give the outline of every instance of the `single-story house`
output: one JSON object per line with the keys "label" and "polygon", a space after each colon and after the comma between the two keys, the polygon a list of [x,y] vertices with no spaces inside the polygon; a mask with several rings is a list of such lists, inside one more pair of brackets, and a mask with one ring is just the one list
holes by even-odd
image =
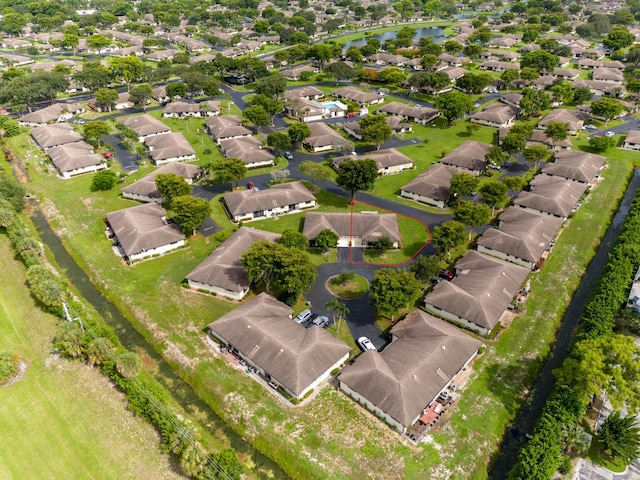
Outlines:
{"label": "single-story house", "polygon": [[551,175],[578,182],[588,184],[592,182],[605,165],[606,157],[585,152],[572,150],[556,152],[555,157],[555,161],[547,163],[543,166],[541,173],[545,175]]}
{"label": "single-story house", "polygon": [[546,129],[549,123],[554,122],[563,123],[567,124],[567,129],[569,134],[574,135],[581,131],[584,121],[569,110],[561,109],[554,109],[538,123],[537,128],[542,130]]}
{"label": "single-story house", "polygon": [[170,101],[170,97],[167,95],[166,90],[166,86],[160,86],[153,89],[153,93],[152,98],[158,102],[161,103],[166,103]]}
{"label": "single-story house", "polygon": [[149,203],[109,213],[106,216],[107,227],[109,235],[115,237],[114,245],[127,262],[131,263],[145,258],[162,255],[170,252],[185,245],[185,236],[176,224],[167,222],[166,216],[167,212],[163,207],[155,203]]}
{"label": "single-story house", "polygon": [[285,100],[291,100],[301,98],[305,98],[308,100],[318,100],[324,97],[324,92],[316,87],[309,85],[303,87],[287,90],[285,93]]}
{"label": "single-story house", "polygon": [[438,59],[444,63],[448,66],[455,67],[462,67],[462,65],[472,62],[469,58],[460,56],[455,56],[445,52],[444,52],[439,55]]}
{"label": "single-story house", "polygon": [[250,366],[256,368],[262,376],[284,390],[294,398],[301,399],[309,392],[319,387],[331,374],[333,370],[340,368],[349,357],[350,347],[320,327],[314,326],[308,329],[292,320],[292,310],[288,306],[265,293],[264,292],[208,325],[209,333],[224,346],[238,355]]}
{"label": "single-story house", "polygon": [[338,213],[308,212],[305,218],[303,230],[303,234],[312,244],[320,232],[327,229],[337,234],[339,238],[338,247],[365,247],[383,237],[387,237],[393,243],[393,247],[397,249],[402,239],[395,214],[361,213]]}
{"label": "single-story house", "polygon": [[171,60],[176,53],[179,53],[179,50],[175,50],[165,49],[166,50],[157,51],[147,54],[146,57],[147,60],[155,62],[159,62],[163,60]]}
{"label": "single-story house", "polygon": [[169,118],[207,117],[220,115],[220,102],[216,101],[208,101],[200,103],[177,102],[168,103],[164,108],[162,117]]}
{"label": "single-story house", "polygon": [[474,141],[467,141],[442,158],[440,163],[460,168],[466,172],[475,175],[480,174],[486,167],[486,156],[491,146],[490,144]]}
{"label": "single-story house", "polygon": [[582,183],[566,180],[560,177],[545,175],[538,175],[530,183],[530,191],[521,192],[514,200],[514,204],[521,208],[530,209],[537,212],[556,216],[565,220],[576,206],[585,191],[588,185]]}
{"label": "single-story house", "polygon": [[496,128],[504,128],[510,126],[514,123],[519,111],[519,107],[515,107],[499,103],[488,105],[484,110],[474,113],[470,118],[471,122]]}
{"label": "single-story house", "polygon": [[265,166],[273,165],[275,157],[267,150],[262,148],[262,143],[257,137],[242,137],[240,138],[225,139],[219,142],[220,149],[225,157],[232,157],[241,159],[247,168],[255,168]]}
{"label": "single-story house", "polygon": [[162,174],[172,174],[183,177],[188,184],[192,184],[194,179],[198,177],[200,170],[198,166],[184,163],[177,162],[164,164],[159,168],[137,181],[121,189],[122,197],[143,202],[149,202],[162,203],[164,199],[162,197],[156,186],[156,176]]}
{"label": "single-story house", "polygon": [[43,126],[51,122],[64,122],[76,115],[85,112],[84,107],[78,104],[71,104],[55,103],[49,106],[21,116],[18,120],[19,126],[34,127]]}
{"label": "single-story house", "polygon": [[557,217],[537,213],[511,206],[499,216],[499,227],[487,229],[477,241],[477,252],[488,254],[528,268],[533,269],[537,266],[544,252],[562,225],[563,220]]}
{"label": "single-story house", "polygon": [[640,150],[640,131],[636,130],[630,130],[624,140],[623,147],[625,149],[636,150]]}
{"label": "single-story house", "polygon": [[426,309],[438,316],[462,325],[483,335],[488,335],[500,321],[503,314],[529,274],[530,269],[480,253],[474,250],[470,250],[455,264],[456,276],[452,281],[444,281],[437,284],[431,292],[427,294],[424,301]]}
{"label": "single-story house", "polygon": [[240,117],[231,115],[222,115],[224,116],[213,117],[206,120],[205,125],[207,130],[215,142],[219,143],[221,140],[244,137],[248,137],[252,135],[252,131],[242,125],[242,120]]}
{"label": "single-story house", "polygon": [[416,177],[401,188],[401,197],[408,198],[423,203],[441,208],[443,208],[450,198],[450,187],[451,177],[455,174],[461,172],[459,168],[439,163],[433,165],[426,171]]}
{"label": "single-story house", "polygon": [[303,146],[307,149],[313,152],[319,152],[332,150],[337,142],[344,140],[342,136],[327,124],[320,122],[308,123],[311,131],[311,136],[307,137],[303,142]]}
{"label": "single-story house", "polygon": [[404,66],[410,59],[401,55],[397,55],[385,53],[375,53],[367,58],[368,61],[375,63],[379,65],[387,65]]}
{"label": "single-story house", "polygon": [[626,96],[627,92],[626,86],[623,84],[605,82],[601,82],[590,80],[579,80],[573,83],[574,88],[580,88],[585,87],[589,88],[594,95],[607,96],[615,98],[622,98]]}
{"label": "single-story house", "polygon": [[49,148],[46,152],[50,157],[53,164],[62,178],[68,179],[76,175],[95,172],[107,168],[107,164],[103,156],[93,152],[93,146],[83,141],[66,144]]}
{"label": "single-story house", "polygon": [[332,96],[339,98],[343,98],[356,103],[362,106],[365,106],[382,103],[384,102],[384,96],[374,92],[365,92],[354,87],[344,87],[333,91]]}
{"label": "single-story house", "polygon": [[372,151],[364,154],[341,156],[333,158],[332,162],[335,168],[339,168],[340,163],[347,159],[360,160],[370,159],[375,161],[377,165],[379,175],[387,175],[399,173],[405,170],[413,168],[413,162],[410,158],[393,148],[385,149]]}
{"label": "single-story house", "polygon": [[173,162],[179,162],[195,160],[196,156],[195,151],[183,134],[179,132],[177,133],[169,133],[165,135],[159,135],[147,137],[144,142],[149,149],[152,161],[157,165]]}
{"label": "single-story house", "polygon": [[604,67],[621,71],[625,69],[625,64],[621,62],[617,61],[606,61],[596,60],[589,58],[580,58],[578,62],[579,68],[586,69],[593,69],[597,67]]}
{"label": "single-story house", "polygon": [[318,69],[308,65],[300,65],[297,66],[281,70],[280,74],[288,80],[292,81],[296,81],[300,80],[302,72],[309,72],[313,74],[318,73]]}
{"label": "single-story house", "polygon": [[507,94],[502,94],[499,100],[504,103],[513,107],[521,108],[520,107],[520,101],[522,100],[523,96],[522,94],[516,93],[505,93]]}
{"label": "single-story house", "polygon": [[561,79],[569,81],[573,81],[578,79],[580,75],[580,71],[576,69],[571,69],[557,68],[552,71],[552,76],[558,79]]}
{"label": "single-story house", "polygon": [[386,113],[408,120],[425,125],[431,122],[440,116],[440,111],[427,107],[416,108],[399,102],[391,102],[380,107],[377,111],[380,113]]}
{"label": "single-story house", "polygon": [[481,342],[446,322],[420,310],[415,310],[391,329],[392,341],[383,352],[367,351],[358,357],[354,363],[345,367],[338,378],[341,390],[381,418],[399,432],[404,433],[416,422],[426,408],[446,388],[454,382],[457,374],[468,367],[478,352]]}
{"label": "single-story house", "polygon": [[251,247],[253,243],[262,240],[275,242],[280,238],[279,234],[264,231],[242,226],[220,245],[204,260],[186,276],[190,288],[194,289],[203,290],[236,300],[241,300],[249,291],[251,283],[241,262],[243,254]]}
{"label": "single-story house", "polygon": [[50,148],[70,143],[80,142],[83,138],[82,135],[74,130],[72,125],[65,123],[56,123],[52,124],[33,128],[31,134],[38,147],[46,151]]}
{"label": "single-story house", "polygon": [[542,145],[549,148],[553,151],[565,150],[569,150],[573,147],[570,139],[566,138],[562,140],[555,140],[549,137],[545,134],[543,130],[534,130],[529,138],[526,139],[526,148],[530,147],[534,145]]}
{"label": "single-story house", "polygon": [[593,81],[610,83],[617,84],[621,84],[625,81],[621,70],[616,69],[600,67],[596,67],[593,71],[592,76]]}
{"label": "single-story house", "polygon": [[143,142],[148,138],[160,135],[165,135],[171,133],[171,128],[166,125],[159,120],[148,114],[132,116],[118,119],[118,122],[135,131],[138,136],[138,141]]}
{"label": "single-story house", "polygon": [[266,190],[251,189],[228,193],[223,196],[222,204],[230,218],[235,222],[248,221],[299,212],[316,206],[316,199],[300,181],[287,183],[277,184]]}
{"label": "single-story house", "polygon": [[122,92],[118,94],[118,97],[113,104],[113,108],[117,110],[122,110],[131,108],[135,105],[133,101],[131,101],[129,92]]}

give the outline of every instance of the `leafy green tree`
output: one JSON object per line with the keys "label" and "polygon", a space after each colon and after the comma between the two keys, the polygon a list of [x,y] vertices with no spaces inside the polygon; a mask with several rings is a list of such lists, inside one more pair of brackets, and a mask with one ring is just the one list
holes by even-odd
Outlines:
{"label": "leafy green tree", "polygon": [[464,116],[466,114],[471,113],[474,109],[473,102],[469,96],[459,91],[454,91],[445,93],[437,98],[435,103],[440,112],[447,119],[449,127],[451,125],[454,119]]}
{"label": "leafy green tree", "polygon": [[478,179],[477,177],[464,172],[460,172],[452,175],[450,182],[450,196],[455,199],[459,199],[472,193],[477,187],[478,183]]}
{"label": "leafy green tree", "polygon": [[77,358],[81,356],[83,352],[84,334],[82,328],[78,322],[61,322],[57,327],[53,346],[63,354],[72,358]]}
{"label": "leafy green tree", "polygon": [[589,101],[593,98],[593,94],[588,87],[580,87],[574,89],[573,103],[576,105],[580,105]]}
{"label": "leafy green tree", "polygon": [[120,354],[116,362],[116,367],[119,374],[123,377],[129,379],[137,377],[140,372],[142,365],[141,359],[136,353],[127,351]]}
{"label": "leafy green tree", "polygon": [[504,138],[501,145],[503,150],[511,155],[518,152],[523,152],[526,147],[526,137],[519,133],[509,132]]}
{"label": "leafy green tree", "polygon": [[522,114],[526,117],[535,116],[539,116],[541,112],[549,108],[550,104],[550,97],[542,91],[527,88],[523,90],[523,97],[520,101],[519,105],[522,110]]}
{"label": "leafy green tree", "polygon": [[89,143],[95,143],[99,144],[101,138],[107,135],[112,131],[108,123],[104,121],[92,121],[87,123],[83,127],[83,132],[85,137]]}
{"label": "leafy green tree", "polygon": [[26,191],[24,187],[9,177],[0,178],[0,197],[9,203],[15,212],[20,213],[24,207],[25,202],[24,198]]}
{"label": "leafy green tree", "polygon": [[605,119],[605,125],[608,125],[608,122],[621,115],[624,110],[624,107],[619,100],[607,97],[604,97],[599,100],[592,101],[591,107],[592,115]]}
{"label": "leafy green tree", "polygon": [[182,232],[186,235],[193,235],[195,231],[211,213],[211,205],[207,200],[189,195],[174,197],[171,202],[171,208],[174,213],[172,218],[179,226]]}
{"label": "leafy green tree", "polygon": [[516,176],[511,177],[504,177],[501,181],[507,188],[508,192],[510,195],[512,199],[516,193],[524,189],[528,182],[522,177]]}
{"label": "leafy green tree", "polygon": [[3,385],[3,382],[17,375],[19,371],[20,359],[19,355],[10,352],[2,351],[0,354],[0,386]]}
{"label": "leafy green tree", "polygon": [[386,141],[391,138],[392,134],[391,127],[388,125],[384,116],[376,114],[372,114],[362,117],[359,123],[362,131],[362,137],[363,141],[376,145],[377,150]]}
{"label": "leafy green tree", "polygon": [[110,190],[117,184],[118,180],[118,176],[116,173],[109,170],[103,170],[96,173],[93,178],[90,188],[91,191],[106,191]]}
{"label": "leafy green tree", "polygon": [[35,298],[39,300],[49,311],[55,312],[59,312],[65,299],[64,293],[57,282],[52,276],[48,269],[43,265],[33,265],[27,269],[26,278],[31,291]]}
{"label": "leafy green tree", "polygon": [[393,248],[393,244],[389,237],[383,236],[376,240],[377,241],[370,242],[368,246],[373,253],[377,256],[379,256],[383,254],[387,251]]}
{"label": "leafy green tree", "polygon": [[620,408],[627,402],[633,412],[640,405],[640,350],[635,346],[633,338],[617,334],[604,336],[586,339],[576,343],[561,368],[554,371],[557,381],[562,384],[570,385],[582,401],[586,405],[594,395],[599,395],[605,390],[614,408]]}
{"label": "leafy green tree", "polygon": [[383,268],[376,271],[370,287],[370,304],[375,307],[379,315],[395,320],[395,315],[401,310],[412,305],[420,294],[421,290],[421,285],[412,273],[403,269],[396,270],[388,268]]}
{"label": "leafy green tree", "polygon": [[187,183],[184,177],[171,173],[166,174],[158,174],[155,178],[156,186],[163,200],[164,205],[169,206],[171,205],[174,198],[181,196],[190,195],[192,192],[192,186]]}
{"label": "leafy green tree", "polygon": [[341,301],[334,297],[325,304],[325,308],[331,313],[334,324],[337,320],[336,330],[339,331],[341,322],[344,319],[350,314],[350,310],[345,303]]}
{"label": "leafy green tree", "polygon": [[552,121],[547,125],[544,131],[545,135],[552,140],[554,147],[559,142],[566,139],[568,136],[568,124],[559,122]]}
{"label": "leafy green tree", "polygon": [[130,99],[136,106],[141,107],[146,111],[146,107],[153,95],[153,90],[150,84],[145,83],[143,84],[136,85],[130,88]]}
{"label": "leafy green tree", "polygon": [[87,361],[91,366],[104,364],[104,362],[111,359],[115,353],[115,347],[113,343],[109,338],[103,337],[96,337],[87,344],[86,351]]}
{"label": "leafy green tree", "polygon": [[109,65],[114,79],[123,79],[129,89],[129,87],[131,82],[136,80],[141,77],[144,67],[143,61],[134,56],[128,56],[124,57],[118,57],[112,58]]}
{"label": "leafy green tree", "polygon": [[340,164],[339,170],[336,179],[336,183],[350,194],[351,203],[353,202],[356,192],[363,190],[368,190],[372,188],[378,176],[378,169],[376,163],[372,159],[358,160],[351,160],[347,159]]}
{"label": "leafy green tree", "polygon": [[183,82],[173,82],[166,85],[166,93],[168,97],[172,100],[176,98],[182,98],[186,96],[187,92],[187,85]]}
{"label": "leafy green tree", "polygon": [[355,78],[357,75],[357,71],[342,61],[337,61],[325,66],[323,70],[327,77],[333,79],[337,82],[342,79],[347,79],[349,80]]}
{"label": "leafy green tree", "polygon": [[540,72],[551,73],[558,64],[558,57],[544,50],[533,50],[535,51],[528,52],[522,55],[520,59],[520,64],[521,68],[531,68]]}
{"label": "leafy green tree", "polygon": [[323,251],[327,251],[331,248],[336,248],[338,244],[339,236],[333,231],[329,229],[324,229],[317,234],[315,241],[316,245],[322,249]]}
{"label": "leafy green tree", "polygon": [[507,186],[503,183],[495,180],[491,180],[483,184],[478,190],[482,198],[482,201],[492,208],[492,216],[496,207],[505,203],[507,199],[506,195],[507,191]]}
{"label": "leafy green tree", "polygon": [[499,147],[493,146],[489,148],[487,153],[485,157],[485,161],[490,165],[499,166],[503,165],[509,159],[510,155],[504,151]]}
{"label": "leafy green tree", "polygon": [[259,126],[267,125],[269,122],[269,116],[263,107],[258,105],[247,107],[242,113],[243,118],[249,122],[254,125]]}
{"label": "leafy green tree", "polygon": [[311,136],[311,131],[306,123],[301,122],[297,122],[292,124],[288,127],[287,133],[291,140],[292,144],[297,144],[301,142],[305,139]]}
{"label": "leafy green tree", "polygon": [[254,90],[258,94],[262,94],[268,97],[274,98],[278,98],[284,95],[285,90],[286,92],[287,80],[281,75],[277,73],[261,79],[257,82]]}
{"label": "leafy green tree", "polygon": [[246,176],[247,170],[245,163],[240,159],[231,157],[220,159],[210,165],[210,172],[219,183],[231,183],[233,187],[237,187],[238,181]]}
{"label": "leafy green tree", "polygon": [[533,145],[533,146],[526,148],[523,153],[525,158],[528,162],[533,163],[535,168],[539,168],[541,162],[547,161],[550,157],[550,153],[548,148],[543,145]]}
{"label": "leafy green tree", "polygon": [[605,47],[615,51],[621,49],[628,47],[632,45],[635,39],[633,34],[629,32],[627,28],[623,26],[618,26],[613,29],[602,42]]}
{"label": "leafy green tree", "polygon": [[450,250],[464,243],[466,238],[466,234],[465,227],[462,223],[452,220],[435,227],[432,232],[432,241],[440,253],[444,255],[445,251],[450,259]]}
{"label": "leafy green tree", "polygon": [[454,210],[453,217],[454,220],[464,224],[467,229],[469,236],[469,241],[471,241],[471,234],[472,228],[484,225],[490,220],[491,212],[487,206],[483,204],[476,204],[472,202],[464,201],[460,201]]}
{"label": "leafy green tree", "polygon": [[[232,480],[240,480],[243,472],[243,464],[239,461],[237,453],[232,448],[227,448],[217,452],[214,456],[214,461],[225,473],[225,478]],[[216,474],[216,478],[220,475]]]}
{"label": "leafy green tree", "polygon": [[614,411],[605,421],[601,426],[597,432],[597,438],[602,444],[606,452],[610,454],[613,459],[621,458],[628,466],[637,458],[640,453],[640,430],[636,424],[636,418],[633,416],[622,417],[618,411]]}
{"label": "leafy green tree", "polygon": [[544,431],[544,434],[535,434],[533,438],[524,446],[519,455],[518,462],[509,476],[509,480],[548,480],[556,473],[561,462],[561,455],[559,447],[561,443],[560,425],[554,418],[547,414],[543,414],[536,427],[536,431]]}
{"label": "leafy green tree", "polygon": [[419,254],[409,266],[409,270],[413,273],[417,280],[425,286],[429,284],[437,275],[440,269],[440,257],[437,255],[432,255],[428,256]]}
{"label": "leafy green tree", "polygon": [[[262,107],[269,117],[269,122],[273,123],[273,116],[282,112],[283,108],[283,102],[276,98],[272,98],[262,94],[257,94],[253,96],[250,102],[250,106],[258,106]],[[277,133],[283,133],[282,131]]]}
{"label": "leafy green tree", "polygon": [[290,138],[286,132],[270,132],[267,137],[267,145],[273,148],[277,152],[282,152],[290,148],[292,144]]}
{"label": "leafy green tree", "polygon": [[306,251],[309,246],[309,242],[303,234],[295,230],[289,229],[283,231],[279,240],[277,242],[286,247],[303,251]]}
{"label": "leafy green tree", "polygon": [[202,88],[204,95],[209,96],[215,96],[221,93],[220,85],[219,81],[213,78],[207,77],[203,83]]}
{"label": "leafy green tree", "polygon": [[599,152],[603,152],[607,150],[616,146],[618,142],[617,138],[612,137],[602,136],[594,136],[589,138],[589,145],[595,150]]}
{"label": "leafy green tree", "polygon": [[510,68],[504,71],[501,75],[501,79],[506,85],[508,89],[512,88],[515,81],[520,80],[520,72],[518,69]]}
{"label": "leafy green tree", "polygon": [[63,92],[69,88],[69,81],[64,74],[59,72],[38,70],[27,75],[14,77],[0,85],[0,102],[15,105],[25,105],[30,109],[38,102],[55,100],[58,94]]}
{"label": "leafy green tree", "polygon": [[471,94],[478,94],[482,92],[485,88],[492,84],[493,78],[487,74],[478,74],[468,73],[460,77],[456,82],[456,86],[460,88],[464,91]]}
{"label": "leafy green tree", "polygon": [[263,281],[268,292],[271,284],[283,291],[290,293],[299,293],[308,290],[316,277],[315,268],[308,254],[304,251],[290,248],[280,244],[267,241],[257,241],[243,254],[242,262],[250,282]]}
{"label": "leafy green tree", "polygon": [[95,92],[95,96],[96,102],[99,106],[103,108],[107,107],[111,111],[113,105],[118,99],[118,93],[116,90],[108,88],[100,88]]}
{"label": "leafy green tree", "polygon": [[300,172],[304,174],[309,176],[314,187],[319,183],[328,180],[330,177],[329,173],[326,167],[321,164],[314,162],[311,160],[307,160],[300,163],[299,168]]}

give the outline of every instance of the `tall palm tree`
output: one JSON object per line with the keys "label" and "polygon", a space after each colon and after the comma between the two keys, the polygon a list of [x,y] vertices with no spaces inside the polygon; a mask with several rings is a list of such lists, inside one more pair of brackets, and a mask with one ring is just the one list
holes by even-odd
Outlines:
{"label": "tall palm tree", "polygon": [[346,304],[335,298],[327,302],[325,306],[331,313],[333,318],[334,324],[338,319],[337,331],[339,331],[341,322],[350,312],[350,311]]}

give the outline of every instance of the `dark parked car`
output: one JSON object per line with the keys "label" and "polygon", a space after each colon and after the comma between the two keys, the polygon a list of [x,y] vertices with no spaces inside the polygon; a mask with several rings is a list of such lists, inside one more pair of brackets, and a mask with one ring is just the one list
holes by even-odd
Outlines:
{"label": "dark parked car", "polygon": [[455,277],[455,274],[454,273],[444,269],[441,269],[439,275],[440,277],[450,281]]}

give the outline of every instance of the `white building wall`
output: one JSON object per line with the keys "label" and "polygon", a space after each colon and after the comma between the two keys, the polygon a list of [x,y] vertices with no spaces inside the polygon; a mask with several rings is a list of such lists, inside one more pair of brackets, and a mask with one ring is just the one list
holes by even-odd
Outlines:
{"label": "white building wall", "polygon": [[445,202],[427,197],[417,194],[403,190],[401,190],[401,197],[408,198],[412,200],[434,206],[440,208],[444,208]]}
{"label": "white building wall", "polygon": [[477,332],[484,336],[488,335],[491,331],[486,328],[478,325],[468,320],[449,312],[447,312],[429,303],[425,302],[425,308],[435,315],[451,321],[457,323],[461,324],[472,330]]}
{"label": "white building wall", "polygon": [[194,160],[195,160],[197,155],[194,154],[190,155],[177,157],[173,157],[165,159],[159,160],[154,160],[155,165],[161,165],[174,162],[180,162]]}
{"label": "white building wall", "polygon": [[527,268],[532,269],[535,267],[535,263],[497,250],[492,249],[482,245],[477,245],[477,251],[483,253],[508,261]]}
{"label": "white building wall", "polygon": [[107,169],[107,165],[104,163],[99,163],[101,164],[86,167],[64,172],[60,172],[60,176],[65,179],[69,179],[77,175],[95,172],[101,170]]}
{"label": "white building wall", "polygon": [[151,250],[147,250],[134,254],[127,256],[133,262],[146,258],[158,255],[163,255],[185,245],[185,240],[181,240],[176,242],[156,248]]}
{"label": "white building wall", "polygon": [[222,296],[236,300],[241,300],[248,293],[248,289],[244,289],[239,291],[232,291],[222,288],[198,282],[192,280],[188,280],[189,288],[205,290],[216,294]]}
{"label": "white building wall", "polygon": [[122,191],[122,197],[125,198],[146,203],[156,203],[161,204],[163,200],[162,196],[158,198],[154,198],[144,195],[140,195],[129,192]]}
{"label": "white building wall", "polygon": [[354,400],[364,406],[368,410],[372,412],[376,415],[382,418],[391,426],[400,433],[404,433],[407,429],[402,424],[376,406],[357,392],[348,387],[344,382],[340,382],[340,389]]}

